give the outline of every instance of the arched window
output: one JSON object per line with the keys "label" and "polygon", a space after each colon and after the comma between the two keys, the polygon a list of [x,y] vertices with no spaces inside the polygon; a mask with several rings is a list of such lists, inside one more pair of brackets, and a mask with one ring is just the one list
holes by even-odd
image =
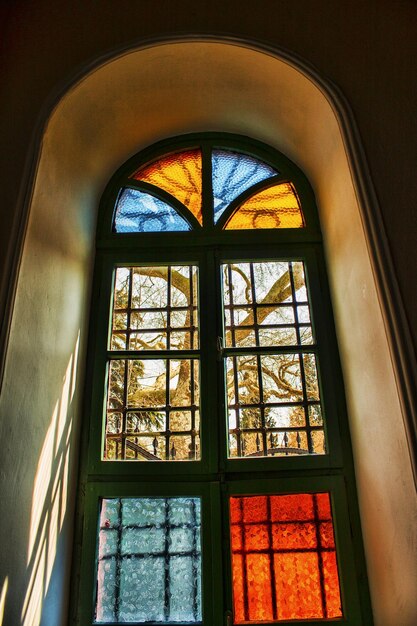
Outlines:
{"label": "arched window", "polygon": [[366,593],[358,590],[358,579],[362,574],[360,538],[350,536],[349,515],[356,516],[352,467],[342,387],[322,254],[320,230],[312,191],[302,172],[284,156],[258,142],[234,136],[203,134],[160,143],[132,158],[115,174],[104,193],[98,229],[96,277],[91,345],[88,454],[84,474],[86,494],[79,623],[97,623],[204,624],[316,623],[321,620],[368,626]]}

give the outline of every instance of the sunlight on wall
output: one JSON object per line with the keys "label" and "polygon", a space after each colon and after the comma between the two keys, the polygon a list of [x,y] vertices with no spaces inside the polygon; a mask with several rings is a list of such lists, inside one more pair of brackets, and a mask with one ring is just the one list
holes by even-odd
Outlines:
{"label": "sunlight on wall", "polygon": [[80,337],[79,333],[74,350],[70,357],[63,381],[62,392],[56,403],[40,456],[34,482],[27,562],[30,578],[21,618],[21,626],[36,626],[40,623],[43,599],[47,592],[55,560],[58,539],[66,513],[70,446],[73,421],[72,410],[72,401],[74,396]]}
{"label": "sunlight on wall", "polygon": [[6,577],[3,584],[2,590],[0,596],[0,626],[4,625],[3,624],[5,605],[8,588],[8,577]]}

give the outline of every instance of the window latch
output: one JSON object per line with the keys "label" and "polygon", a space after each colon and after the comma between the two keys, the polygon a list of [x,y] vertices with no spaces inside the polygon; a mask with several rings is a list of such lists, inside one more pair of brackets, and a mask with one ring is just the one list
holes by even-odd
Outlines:
{"label": "window latch", "polygon": [[217,360],[220,361],[222,360],[223,354],[223,338],[221,337],[217,337]]}
{"label": "window latch", "polygon": [[233,621],[232,620],[232,611],[228,610],[225,613],[225,625],[228,626],[232,626]]}

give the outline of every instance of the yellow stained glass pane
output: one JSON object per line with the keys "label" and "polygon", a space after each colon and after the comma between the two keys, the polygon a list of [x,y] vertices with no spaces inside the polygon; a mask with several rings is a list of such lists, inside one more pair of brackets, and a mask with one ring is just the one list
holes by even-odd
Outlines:
{"label": "yellow stained glass pane", "polygon": [[186,206],[196,218],[201,225],[202,223],[202,174],[201,176],[202,165],[201,150],[195,149],[165,156],[160,159],[142,167],[133,175],[134,179],[152,184],[169,193]]}
{"label": "yellow stained glass pane", "polygon": [[281,183],[258,192],[238,207],[226,224],[225,229],[231,230],[240,229],[263,229],[286,228],[300,228],[305,226],[303,215],[299,201],[293,186],[291,183]]}

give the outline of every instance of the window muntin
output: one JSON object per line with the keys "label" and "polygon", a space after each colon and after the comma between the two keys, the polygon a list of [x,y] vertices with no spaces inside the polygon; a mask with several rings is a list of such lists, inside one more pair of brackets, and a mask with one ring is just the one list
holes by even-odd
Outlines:
{"label": "window muntin", "polygon": [[[187,494],[196,498],[201,491],[195,488],[197,477],[210,485],[210,498],[207,492],[202,498],[203,520],[208,521],[213,537],[203,536],[202,545],[203,554],[211,542],[211,552],[202,561],[203,610],[202,617],[204,626],[216,626],[224,620],[224,611],[232,608],[232,575],[226,577],[225,603],[220,602],[223,595],[220,575],[232,555],[223,552],[230,530],[227,512],[229,497],[257,497],[263,494],[273,496],[329,493],[333,503],[345,489],[343,479],[336,484],[322,470],[328,468],[343,475],[338,437],[338,406],[332,388],[332,366],[327,353],[327,316],[320,295],[321,283],[316,273],[321,262],[315,248],[318,237],[317,223],[306,199],[313,197],[301,178],[294,177],[284,161],[265,178],[242,190],[230,199],[214,225],[213,176],[206,169],[219,145],[208,140],[201,149],[202,177],[202,221],[198,222],[194,214],[166,189],[158,188],[151,182],[128,178],[132,171],[137,172],[162,159],[154,152],[141,164],[125,166],[119,185],[148,193],[167,202],[191,225],[193,233],[149,230],[115,233],[102,235],[99,245],[104,245],[105,273],[112,267],[156,267],[156,260],[164,266],[185,265],[190,261],[198,265],[201,280],[199,298],[201,307],[198,350],[169,350],[163,346],[150,351],[129,348],[129,335],[138,330],[123,318],[124,327],[113,326],[116,343],[121,339],[125,347],[109,343],[107,361],[144,360],[170,361],[176,359],[201,359],[200,378],[200,394],[203,398],[201,416],[201,457],[192,463],[154,462],[100,463],[97,459],[97,439],[93,440],[89,466],[91,474],[102,478],[119,475],[119,482],[112,487],[111,498],[126,496],[126,480],[130,483],[129,496],[135,498],[147,487],[147,496],[179,497],[178,480],[187,475]],[[306,380],[296,385],[296,407],[302,415],[298,430],[284,445],[299,450],[293,454],[248,458],[244,456],[229,459],[226,442],[228,438],[225,363],[239,357],[257,359],[259,395],[262,399],[262,357],[278,358],[283,355],[298,362],[298,371],[309,358],[316,371],[320,364],[320,386],[316,372],[313,386]],[[272,303],[278,310],[287,306],[294,312],[279,320],[270,313],[270,329],[261,313],[252,307],[255,323],[250,330],[255,338],[252,346],[227,345],[217,338],[224,337],[221,289],[221,267],[228,264],[274,262],[304,265],[304,275],[308,275],[312,301],[305,295],[297,301],[297,289],[291,292],[292,302]],[[241,205],[264,190],[290,180],[296,189],[303,215],[303,228],[295,228],[227,230],[227,223]],[[350,556],[349,529],[344,523],[348,512],[339,503],[334,512],[343,616],[335,618],[338,623],[362,624],[355,587],[354,567]],[[324,430],[326,434],[326,454],[299,454],[300,448],[309,446],[308,438],[322,437],[312,445],[324,449]],[[95,489],[93,503],[101,502],[108,492],[104,482]],[[113,214],[118,192],[115,187],[107,197],[108,215]],[[288,406],[276,406],[278,424],[293,418],[285,417]],[[273,487],[266,489],[263,476],[275,476]],[[250,470],[254,484],[244,487],[244,478]],[[94,552],[97,548],[96,536],[89,530],[89,538]],[[101,364],[98,369],[101,386],[106,378]],[[169,477],[170,485],[161,492],[161,480]],[[217,561],[216,576],[210,569],[211,557]],[[168,433],[165,427],[156,434],[164,439]],[[167,403],[162,407],[145,407],[170,411]],[[291,485],[293,470],[300,477]],[[160,327],[148,327],[144,330],[160,332]],[[313,468],[318,478],[312,480],[309,473]],[[324,429],[324,414],[331,417]],[[191,153],[198,141],[190,140]],[[238,623],[239,617],[235,614],[230,623]],[[111,254],[105,251],[108,245],[114,247]],[[132,413],[138,413],[141,407],[134,406]],[[170,151],[168,157],[172,157],[180,151]],[[233,148],[229,153],[244,154]],[[287,346],[286,333],[292,336]]]}

